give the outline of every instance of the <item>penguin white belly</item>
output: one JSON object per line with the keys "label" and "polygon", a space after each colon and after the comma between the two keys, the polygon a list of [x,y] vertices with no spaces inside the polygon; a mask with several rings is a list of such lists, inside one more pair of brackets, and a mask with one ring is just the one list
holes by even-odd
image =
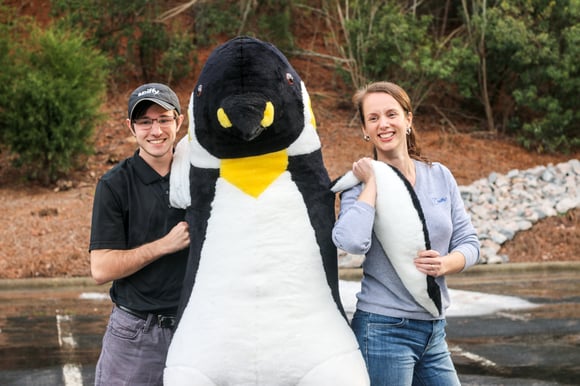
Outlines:
{"label": "penguin white belly", "polygon": [[[165,381],[168,385],[202,384],[213,385],[350,385],[367,384],[366,370],[355,338],[332,298],[326,279],[319,248],[307,212],[304,200],[288,172],[284,172],[257,198],[251,197],[220,177],[217,182],[215,195],[194,287],[175,334],[166,362]],[[193,379],[205,379],[208,383],[192,383]]]}

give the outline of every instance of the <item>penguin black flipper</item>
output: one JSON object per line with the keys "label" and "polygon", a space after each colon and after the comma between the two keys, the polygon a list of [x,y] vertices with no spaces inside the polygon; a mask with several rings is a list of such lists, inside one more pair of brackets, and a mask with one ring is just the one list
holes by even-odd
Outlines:
{"label": "penguin black flipper", "polygon": [[200,263],[201,251],[205,238],[211,210],[211,205],[215,196],[216,182],[219,176],[219,169],[207,169],[191,166],[190,172],[190,181],[195,181],[199,183],[191,186],[191,205],[186,212],[186,220],[189,225],[190,239],[190,250],[188,263],[186,269],[180,302],[178,309],[177,321],[179,321],[188,302],[194,287],[196,274]]}
{"label": "penguin black flipper", "polygon": [[329,189],[330,180],[323,163],[321,149],[308,154],[289,157],[288,170],[297,186],[305,201],[310,221],[315,232],[316,239],[320,249],[327,282],[330,288],[334,300],[342,315],[346,318],[346,314],[342,305],[339,292],[338,268],[337,251],[331,237],[334,215],[335,194]]}

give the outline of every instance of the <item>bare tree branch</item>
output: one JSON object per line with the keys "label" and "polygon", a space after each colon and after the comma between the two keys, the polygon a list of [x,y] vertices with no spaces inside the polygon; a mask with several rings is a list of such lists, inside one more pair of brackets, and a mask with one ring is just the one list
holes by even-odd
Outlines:
{"label": "bare tree branch", "polygon": [[181,4],[165,12],[160,15],[159,16],[156,21],[161,22],[165,21],[174,17],[182,13],[199,2],[203,2],[205,0],[191,0],[189,1]]}

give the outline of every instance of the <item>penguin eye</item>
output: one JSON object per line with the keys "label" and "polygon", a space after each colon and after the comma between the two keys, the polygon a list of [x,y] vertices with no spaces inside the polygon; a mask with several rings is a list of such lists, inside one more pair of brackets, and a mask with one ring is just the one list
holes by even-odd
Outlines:
{"label": "penguin eye", "polygon": [[204,87],[200,84],[201,85],[198,85],[196,92],[196,94],[198,97],[201,96],[203,88]]}
{"label": "penguin eye", "polygon": [[288,73],[287,72],[286,77],[287,81],[289,85],[293,85],[294,83],[294,78],[292,74]]}

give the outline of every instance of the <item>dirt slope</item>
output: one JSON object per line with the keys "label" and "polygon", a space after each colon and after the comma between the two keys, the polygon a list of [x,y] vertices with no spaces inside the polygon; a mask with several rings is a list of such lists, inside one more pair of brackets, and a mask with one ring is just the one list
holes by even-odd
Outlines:
{"label": "dirt slope", "polygon": [[[120,92],[110,96],[104,109],[109,119],[95,134],[95,155],[87,159],[85,169],[74,172],[56,186],[48,188],[26,183],[22,173],[11,166],[11,156],[5,147],[0,146],[0,213],[0,278],[83,276],[90,275],[88,248],[91,212],[94,188],[99,176],[135,150],[134,140],[123,124],[128,96],[135,84]],[[421,146],[426,154],[449,167],[460,184],[468,184],[493,172],[505,173],[512,169],[523,170],[538,165],[563,162],[580,155],[543,155],[527,152],[508,139],[486,135],[461,133],[462,125],[456,121],[460,133],[453,134],[450,128],[441,123],[440,117],[427,111],[418,111],[415,120]],[[348,102],[352,91],[341,82],[329,64],[315,58],[303,56],[290,59],[305,82],[310,93],[322,143],[325,162],[332,179],[347,171],[354,160],[371,153],[371,149],[361,138],[359,130],[353,122],[353,110]],[[530,230],[517,235],[500,253],[508,253],[511,262],[579,260],[580,240],[578,229],[580,214],[577,208],[564,216],[544,220]],[[187,105],[199,67],[190,76],[176,87],[183,107]],[[310,33],[297,42],[302,49],[325,51],[324,40]],[[207,52],[199,52],[201,65]]]}

